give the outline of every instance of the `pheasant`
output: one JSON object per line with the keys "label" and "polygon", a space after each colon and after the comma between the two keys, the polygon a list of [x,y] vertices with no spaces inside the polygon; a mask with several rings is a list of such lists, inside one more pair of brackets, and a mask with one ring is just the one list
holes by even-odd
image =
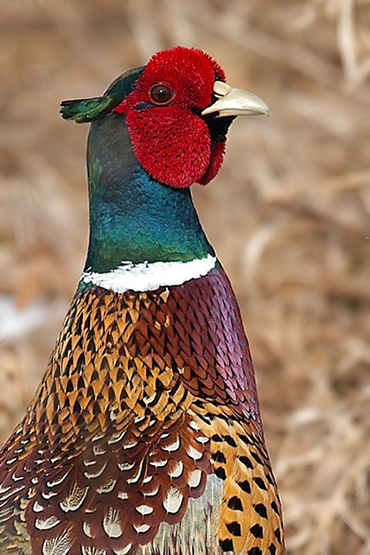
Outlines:
{"label": "pheasant", "polygon": [[284,553],[281,506],[264,439],[251,357],[238,305],[230,283],[202,229],[192,201],[190,186],[196,182],[206,186],[217,174],[223,161],[227,131],[236,115],[268,114],[267,104],[251,93],[228,86],[223,69],[210,56],[197,49],[177,47],[155,54],[145,66],[128,71],[116,79],[101,97],[62,102],[62,118],[91,123],[87,155],[90,213],[90,238],[86,264],[42,381],[23,419],[0,452],[0,554],[41,555],[278,555]]}

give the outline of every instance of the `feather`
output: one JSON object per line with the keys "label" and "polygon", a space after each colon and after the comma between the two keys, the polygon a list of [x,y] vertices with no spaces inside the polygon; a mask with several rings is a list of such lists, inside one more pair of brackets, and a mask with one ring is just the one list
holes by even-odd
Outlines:
{"label": "feather", "polygon": [[60,112],[63,118],[69,120],[73,120],[79,123],[84,123],[92,121],[107,114],[110,110],[112,106],[112,99],[106,95],[101,97],[97,97],[86,99],[67,100],[62,102]]}

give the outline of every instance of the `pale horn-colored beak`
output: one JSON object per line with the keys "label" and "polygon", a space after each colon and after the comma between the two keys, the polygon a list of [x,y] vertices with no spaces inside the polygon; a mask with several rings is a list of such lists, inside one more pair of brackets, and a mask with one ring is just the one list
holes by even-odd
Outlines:
{"label": "pale horn-colored beak", "polygon": [[216,102],[204,109],[201,114],[203,116],[216,113],[216,117],[251,115],[270,115],[270,111],[269,108],[262,99],[251,93],[241,89],[233,88],[221,81],[215,81],[213,89],[214,93],[217,98]]}

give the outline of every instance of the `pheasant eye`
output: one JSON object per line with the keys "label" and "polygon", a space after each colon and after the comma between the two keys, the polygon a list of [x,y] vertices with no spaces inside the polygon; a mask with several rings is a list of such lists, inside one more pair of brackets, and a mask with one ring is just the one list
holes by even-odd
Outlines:
{"label": "pheasant eye", "polygon": [[150,91],[150,97],[152,101],[156,104],[168,104],[172,99],[174,95],[174,93],[168,86],[159,84],[154,86],[153,86]]}

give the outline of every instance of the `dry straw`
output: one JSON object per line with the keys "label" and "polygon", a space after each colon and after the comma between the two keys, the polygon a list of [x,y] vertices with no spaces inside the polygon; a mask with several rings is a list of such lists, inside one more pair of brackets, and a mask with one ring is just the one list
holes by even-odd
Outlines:
{"label": "dry straw", "polygon": [[361,555],[370,554],[370,446],[370,167],[370,6],[367,0],[310,0],[306,2],[262,0],[186,0],[102,0],[62,1],[6,0],[0,6],[1,125],[0,130],[1,187],[0,304],[0,435],[3,440],[20,417],[45,369],[45,365],[83,264],[87,225],[84,147],[86,128],[59,121],[58,104],[62,99],[99,94],[118,73],[143,62],[154,51],[178,43],[197,46],[211,53],[226,68],[230,83],[253,90],[268,102],[274,118],[235,122],[229,138],[227,161],[216,183],[194,192],[205,227],[237,289],[254,355],[266,432],[283,499],[290,555]]}

